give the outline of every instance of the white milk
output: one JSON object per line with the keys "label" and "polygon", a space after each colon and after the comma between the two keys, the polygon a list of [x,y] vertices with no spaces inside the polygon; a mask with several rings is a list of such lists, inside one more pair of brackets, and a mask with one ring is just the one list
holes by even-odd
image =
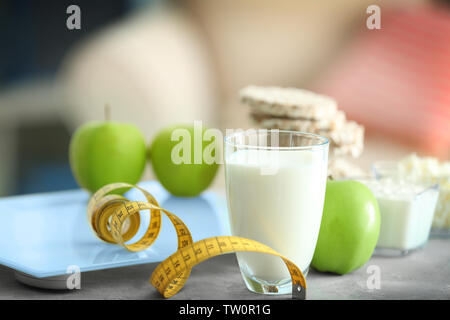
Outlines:
{"label": "white milk", "polygon": [[[327,160],[322,151],[301,150],[296,151],[241,150],[226,156],[226,165],[227,193],[231,229],[233,235],[249,238],[258,241],[271,247],[295,263],[304,272],[309,266],[315,249],[322,216],[326,183],[327,165]],[[280,258],[258,253],[237,253],[238,258],[241,269],[249,276],[253,276],[266,281],[273,282],[291,278],[286,267]],[[274,152],[278,152],[278,170],[275,174],[263,175],[261,168],[268,165],[266,161]]]}

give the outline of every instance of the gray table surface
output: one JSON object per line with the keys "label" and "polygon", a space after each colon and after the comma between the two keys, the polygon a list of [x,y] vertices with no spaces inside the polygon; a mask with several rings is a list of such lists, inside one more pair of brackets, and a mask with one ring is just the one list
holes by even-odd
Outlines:
{"label": "gray table surface", "polygon": [[[384,257],[374,256],[361,268],[349,274],[343,276],[319,272],[311,270],[307,277],[308,293],[308,299],[450,299],[450,239],[431,239],[425,248],[402,257]],[[81,274],[81,290],[61,291],[38,289],[24,285],[16,281],[13,270],[0,266],[0,299],[161,299],[161,295],[147,282],[156,264],[146,264],[115,269],[88,272]],[[170,299],[234,299],[238,300],[253,299],[288,299],[289,295],[277,296],[269,296],[251,293],[247,290],[239,272],[235,254],[228,254],[208,260],[195,267],[185,287],[175,296]],[[380,271],[380,289],[369,289],[367,283],[369,276],[368,267],[372,265],[378,266]]]}

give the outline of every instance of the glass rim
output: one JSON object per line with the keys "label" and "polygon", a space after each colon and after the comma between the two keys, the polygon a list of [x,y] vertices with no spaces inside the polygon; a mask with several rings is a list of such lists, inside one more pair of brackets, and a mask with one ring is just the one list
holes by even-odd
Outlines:
{"label": "glass rim", "polygon": [[266,132],[270,132],[275,131],[279,133],[289,134],[317,139],[323,142],[316,143],[311,145],[299,146],[280,147],[249,145],[251,144],[240,144],[229,141],[234,137],[241,135],[245,135],[249,129],[242,131],[235,132],[225,136],[224,139],[224,143],[231,146],[238,147],[244,147],[249,149],[264,150],[302,150],[316,148],[322,148],[329,145],[329,139],[321,135],[307,132],[291,130],[269,129],[264,129],[258,128],[260,129],[250,129],[255,131],[251,133]]}

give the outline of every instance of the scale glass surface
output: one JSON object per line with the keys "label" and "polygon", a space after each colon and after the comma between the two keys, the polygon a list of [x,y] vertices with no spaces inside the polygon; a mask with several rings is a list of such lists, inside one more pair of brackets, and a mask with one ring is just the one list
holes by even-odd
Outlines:
{"label": "scale glass surface", "polygon": [[[77,266],[83,272],[162,261],[177,250],[177,238],[173,225],[166,216],[162,213],[162,227],[159,236],[152,246],[142,252],[129,252],[119,245],[105,243],[95,236],[88,223],[86,216],[86,210],[89,194],[81,189],[49,193],[18,196],[0,199],[0,263],[17,271],[39,278],[67,275],[69,266]],[[197,198],[180,198],[171,196],[158,182],[151,181],[139,184],[156,198],[161,206],[181,218],[190,230],[195,241],[210,237],[230,234],[225,197],[207,191]],[[141,216],[141,226],[138,233],[130,242],[134,242],[143,235],[150,219],[148,211],[142,211]],[[129,200],[146,200],[137,190],[131,190],[125,195]]]}

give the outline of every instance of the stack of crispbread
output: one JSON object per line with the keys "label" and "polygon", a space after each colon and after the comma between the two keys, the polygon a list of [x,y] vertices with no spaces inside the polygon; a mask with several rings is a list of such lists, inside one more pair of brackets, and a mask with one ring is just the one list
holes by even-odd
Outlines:
{"label": "stack of crispbread", "polygon": [[[250,117],[255,125],[262,128],[272,129],[291,130],[314,133],[327,137],[330,142],[330,165],[329,170],[331,175],[337,179],[344,176],[359,175],[363,171],[343,158],[348,157],[357,158],[362,154],[364,143],[364,127],[353,121],[347,120],[344,111],[338,110],[336,101],[329,97],[317,94],[307,90],[292,88],[249,86],[240,91],[241,101],[250,107]],[[339,168],[332,167],[339,162]]]}

